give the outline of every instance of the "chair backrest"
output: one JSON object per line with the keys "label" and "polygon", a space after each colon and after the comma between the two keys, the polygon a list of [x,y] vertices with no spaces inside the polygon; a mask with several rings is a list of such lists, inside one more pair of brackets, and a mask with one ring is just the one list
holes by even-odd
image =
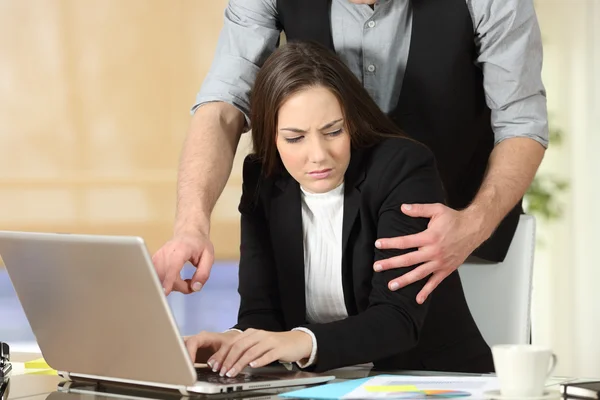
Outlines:
{"label": "chair backrest", "polygon": [[517,230],[513,238],[505,260],[500,263],[491,263],[483,261],[474,261],[470,258],[458,269],[462,282],[467,302],[473,317],[488,345],[492,346],[496,344],[530,344],[531,306],[532,280],[535,243],[535,220],[533,216],[521,215]]}

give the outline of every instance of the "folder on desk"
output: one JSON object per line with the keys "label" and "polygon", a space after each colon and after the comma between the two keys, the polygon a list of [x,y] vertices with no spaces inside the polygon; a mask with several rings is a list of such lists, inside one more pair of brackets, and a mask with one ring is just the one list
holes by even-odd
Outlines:
{"label": "folder on desk", "polygon": [[306,399],[339,399],[370,380],[372,378],[370,377],[336,383],[331,383],[294,391],[281,394],[278,396]]}

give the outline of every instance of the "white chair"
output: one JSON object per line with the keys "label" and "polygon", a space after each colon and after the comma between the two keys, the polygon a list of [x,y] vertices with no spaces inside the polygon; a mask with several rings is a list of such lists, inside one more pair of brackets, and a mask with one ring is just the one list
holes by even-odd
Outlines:
{"label": "white chair", "polygon": [[500,263],[492,263],[470,258],[458,269],[462,282],[467,302],[473,317],[488,345],[492,346],[496,344],[526,344],[530,342],[532,278],[535,242],[535,220],[533,216],[521,215],[517,229],[504,261]]}

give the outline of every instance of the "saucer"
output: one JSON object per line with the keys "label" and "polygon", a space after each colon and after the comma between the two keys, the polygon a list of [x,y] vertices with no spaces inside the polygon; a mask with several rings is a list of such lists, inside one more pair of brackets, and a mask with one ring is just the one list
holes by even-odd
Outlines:
{"label": "saucer", "polygon": [[546,391],[540,396],[527,397],[523,396],[505,396],[500,393],[500,390],[490,390],[483,393],[484,399],[505,400],[545,400],[561,398],[561,392],[554,390],[550,391]]}

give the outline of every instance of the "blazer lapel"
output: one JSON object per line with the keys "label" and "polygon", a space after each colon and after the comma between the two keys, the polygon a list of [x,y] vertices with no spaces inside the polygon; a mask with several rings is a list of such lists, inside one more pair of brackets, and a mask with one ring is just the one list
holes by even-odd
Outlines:
{"label": "blazer lapel", "polygon": [[352,267],[348,258],[351,254],[348,250],[348,246],[358,214],[361,199],[360,186],[365,179],[366,173],[363,163],[364,157],[364,150],[357,150],[352,153],[350,164],[345,175],[344,208],[342,234],[342,278],[345,303],[348,314],[352,315],[356,313],[356,305],[353,290]]}
{"label": "blazer lapel", "polygon": [[269,220],[272,243],[278,269],[278,278],[281,289],[281,295],[287,327],[292,328],[306,323],[305,288],[304,257],[300,185],[287,174],[275,181],[275,185],[281,192],[274,195],[272,200]]}
{"label": "blazer lapel", "polygon": [[364,150],[355,150],[352,154],[350,163],[347,170],[345,177],[344,204],[343,226],[342,235],[342,254],[345,254],[350,236],[360,205],[360,184],[364,181],[366,174],[363,164],[364,158]]}

